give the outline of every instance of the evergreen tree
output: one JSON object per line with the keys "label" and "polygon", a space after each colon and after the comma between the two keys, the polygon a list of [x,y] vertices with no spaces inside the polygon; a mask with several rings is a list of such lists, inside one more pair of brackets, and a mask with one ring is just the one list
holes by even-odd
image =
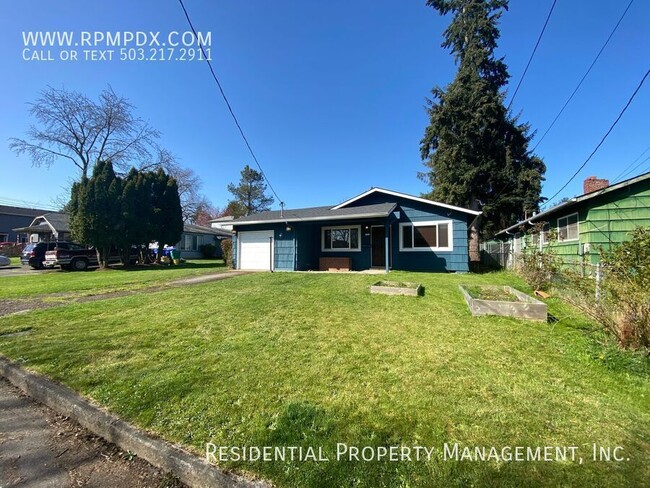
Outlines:
{"label": "evergreen tree", "polygon": [[71,203],[71,230],[75,239],[95,247],[100,268],[106,268],[106,259],[112,247],[119,243],[119,232],[121,225],[121,208],[122,180],[116,176],[111,161],[98,161],[95,166],[90,179],[82,178],[81,182],[73,185]]}
{"label": "evergreen tree", "polygon": [[152,214],[150,222],[152,223],[152,240],[158,241],[158,260],[162,255],[163,248],[165,244],[172,245],[176,243],[180,240],[183,230],[183,219],[178,187],[176,180],[167,174],[162,169],[158,169],[152,176]]}
{"label": "evergreen tree", "polygon": [[132,168],[124,180],[120,204],[121,219],[119,230],[117,237],[121,261],[125,265],[129,263],[131,250],[132,245],[143,245],[147,244],[147,227],[142,223],[148,221],[150,215],[151,201],[149,195],[144,193],[144,188],[137,183],[142,179],[142,173]]}
{"label": "evergreen tree", "polygon": [[255,170],[246,165],[241,172],[241,177],[237,187],[232,183],[228,185],[227,189],[235,198],[228,202],[227,211],[236,218],[258,212],[265,211],[270,209],[270,205],[274,202],[273,198],[265,194],[267,187],[262,173]]}
{"label": "evergreen tree", "polygon": [[470,260],[475,261],[479,259],[478,245],[479,231],[488,234],[507,226],[538,209],[545,166],[542,160],[529,152],[528,145],[531,138],[528,125],[520,123],[509,114],[504,104],[504,88],[509,77],[505,63],[493,55],[499,36],[497,24],[503,10],[507,8],[507,0],[428,0],[427,4],[443,15],[451,13],[454,17],[444,34],[443,47],[450,49],[458,66],[456,77],[446,88],[436,87],[432,90],[433,98],[429,102],[430,123],[421,142],[421,155],[427,170],[418,175],[433,188],[427,197],[460,206],[483,211],[483,219],[475,219],[470,230]]}

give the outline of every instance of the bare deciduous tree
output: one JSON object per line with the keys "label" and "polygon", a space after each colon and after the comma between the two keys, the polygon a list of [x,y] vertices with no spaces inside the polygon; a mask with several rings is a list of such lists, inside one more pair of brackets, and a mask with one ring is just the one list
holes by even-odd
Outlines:
{"label": "bare deciduous tree", "polygon": [[26,153],[35,166],[50,166],[59,159],[70,160],[80,171],[82,176],[87,176],[97,161],[112,161],[116,168],[125,169],[136,161],[151,160],[153,150],[160,133],[142,120],[133,115],[133,107],[126,99],[115,94],[110,86],[101,92],[97,102],[80,93],[48,87],[34,103],[30,103],[30,113],[38,122],[27,130],[27,139],[11,138],[9,147],[18,154]]}
{"label": "bare deciduous tree", "polygon": [[37,122],[28,129],[26,139],[11,138],[9,148],[18,154],[27,154],[35,166],[50,166],[58,160],[69,160],[80,170],[79,178],[88,177],[97,161],[111,161],[117,174],[124,174],[132,167],[147,171],[155,171],[159,166],[174,178],[178,184],[184,220],[190,222],[207,200],[199,192],[202,183],[193,170],[182,166],[172,152],[158,145],[160,133],[134,114],[135,107],[125,98],[118,96],[109,86],[102,91],[97,101],[92,100],[84,94],[48,86],[36,101],[30,104],[30,113]]}

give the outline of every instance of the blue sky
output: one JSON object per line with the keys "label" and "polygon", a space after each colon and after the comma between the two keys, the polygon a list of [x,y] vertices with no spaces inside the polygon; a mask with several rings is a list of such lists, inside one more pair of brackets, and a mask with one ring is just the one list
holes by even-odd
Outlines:
{"label": "blue sky", "polygon": [[[435,84],[447,85],[456,72],[450,53],[439,46],[448,21],[419,1],[265,1],[185,0],[197,31],[212,32],[212,63],[269,180],[289,208],[337,203],[376,185],[416,195],[428,189],[415,175],[423,168],[418,145],[428,121],[424,108],[425,98]],[[224,206],[229,198],[225,185],[238,179],[242,166],[253,163],[204,63],[173,61],[23,61],[23,31],[161,31],[161,36],[189,29],[178,1],[98,2],[32,0],[5,3],[0,21],[0,108],[0,198],[50,206],[77,174],[75,166],[61,160],[49,169],[32,167],[26,156],[16,157],[8,148],[9,137],[22,137],[30,123],[27,105],[48,85],[79,91],[94,97],[108,84],[137,107],[137,114],[163,133],[162,143],[203,179],[202,191],[215,205]],[[536,152],[548,164],[544,195],[553,195],[593,150],[631,95],[650,64],[650,2],[636,0],[610,43],[571,104]],[[514,103],[513,110],[542,134],[591,62],[625,8],[628,1],[558,0],[548,28]],[[650,80],[643,88],[599,152],[559,197],[580,194],[584,177],[591,175],[613,179],[650,146]],[[513,0],[502,18],[499,54],[505,57],[511,76],[511,93],[521,75],[552,2]],[[650,170],[649,158],[633,174]]]}

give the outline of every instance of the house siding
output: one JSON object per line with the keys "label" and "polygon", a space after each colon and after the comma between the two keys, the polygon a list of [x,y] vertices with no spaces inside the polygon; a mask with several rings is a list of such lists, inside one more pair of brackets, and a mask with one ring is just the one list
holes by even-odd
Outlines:
{"label": "house siding", "polygon": [[[549,220],[550,226],[557,228],[558,219],[577,211],[579,219],[579,240],[565,243],[561,242],[554,243],[553,247],[560,258],[567,262],[575,262],[584,260],[592,264],[599,262],[599,250],[608,250],[624,241],[629,239],[631,232],[637,227],[650,227],[650,179],[633,186],[614,191],[576,205],[577,210],[569,210]],[[589,253],[583,253],[585,243],[589,245]]]}
{"label": "house siding", "polygon": [[[255,225],[243,226],[239,228],[235,227],[238,232],[273,230],[274,235],[273,239],[274,255],[274,270],[279,271],[295,271],[295,232],[286,230],[286,224],[257,224]],[[233,261],[235,268],[239,268],[238,259],[238,241],[236,235],[233,238]]]}
{"label": "house siding", "polygon": [[[29,226],[36,216],[22,216],[6,214],[0,214],[0,234],[6,237],[6,241],[14,243],[18,242],[19,235],[11,229]],[[5,238],[0,238],[0,241],[4,241]]]}
{"label": "house siding", "polygon": [[[546,220],[552,229],[557,229],[558,220],[570,214],[578,213],[578,240],[565,242],[557,241],[552,243],[552,248],[559,259],[565,263],[584,263],[597,264],[600,259],[599,251],[609,249],[629,239],[632,231],[637,227],[650,227],[650,178],[620,189],[606,193],[588,200],[560,209]],[[589,252],[584,252],[585,244],[588,244]]]}
{"label": "house siding", "polygon": [[[468,272],[468,257],[467,220],[473,216],[454,210],[383,194],[371,194],[349,206],[369,205],[396,201],[395,211],[400,211],[399,219],[395,217],[394,211],[388,218],[380,218],[353,220],[340,220],[309,222],[290,222],[292,230],[286,231],[286,224],[259,224],[239,226],[235,223],[234,227],[237,232],[264,230],[274,230],[274,270],[280,271],[307,270],[319,269],[319,257],[345,257],[350,258],[352,270],[359,271],[371,268],[371,227],[375,225],[385,226],[389,223],[389,233],[391,249],[390,264],[392,269],[444,272]],[[453,251],[399,251],[399,223],[420,222],[425,221],[452,221],[453,235]],[[360,226],[360,251],[323,251],[321,239],[323,226]],[[236,263],[237,243],[233,239],[233,255]]]}
{"label": "house siding", "polygon": [[[468,241],[468,219],[473,219],[472,215],[399,197],[390,197],[390,201],[394,201],[397,205],[395,211],[400,211],[400,218],[392,221],[391,226],[392,268],[419,271],[442,272],[448,271],[455,272],[469,272]],[[435,221],[451,220],[453,231],[453,251],[399,251],[399,223]],[[353,203],[349,206],[367,205],[386,202],[387,196],[376,192]]]}
{"label": "house siding", "polygon": [[[220,243],[222,239],[228,239],[226,238],[219,238],[215,235],[189,232],[182,232],[181,239],[174,247],[180,251],[182,259],[200,259],[204,257],[200,250],[200,245],[213,244],[216,248],[214,257],[218,259],[222,258],[222,252]],[[197,236],[197,249],[183,249],[184,245],[185,236]]]}

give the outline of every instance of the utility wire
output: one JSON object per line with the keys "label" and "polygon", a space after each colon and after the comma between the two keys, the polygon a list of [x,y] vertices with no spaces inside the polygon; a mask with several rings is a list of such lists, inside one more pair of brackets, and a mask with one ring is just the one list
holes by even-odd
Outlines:
{"label": "utility wire", "polygon": [[538,147],[555,124],[573,98],[605,49],[627,13],[634,1],[635,0],[630,0],[627,6],[616,24],[589,67],[582,77],[577,85],[560,110],[542,136],[532,149],[532,153]]}
{"label": "utility wire", "polygon": [[617,180],[613,181],[616,183],[617,182],[619,177],[621,181],[622,180],[628,177],[628,176],[647,162],[650,161],[650,155],[643,160],[635,166],[629,170],[621,176],[617,177]]}
{"label": "utility wire", "polygon": [[[252,157],[269,187],[272,192],[278,200],[281,206],[283,207],[284,203],[272,186],[271,183],[263,170],[248,140],[245,135],[243,130],[239,122],[227,97],[211,63],[209,57],[206,53],[203,46],[199,41],[199,47],[207,63],[212,76],[217,85],[219,90],[236,125]],[[199,39],[195,29],[185,6],[182,0],[178,0],[189,25],[196,39]]]}
{"label": "utility wire", "polygon": [[615,177],[613,181],[616,182],[623,179],[626,175],[633,171],[644,163],[647,159],[643,161],[633,168],[629,169],[636,163],[650,150],[650,145],[633,161],[627,166]]}
{"label": "utility wire", "polygon": [[533,50],[525,68],[518,83],[511,99],[507,108],[509,110],[515,98],[525,76],[534,57],[542,38],[546,28],[556,4],[558,0],[554,0],[553,2],[542,29],[539,35]]}
{"label": "utility wire", "polygon": [[8,206],[22,207],[25,205],[29,206],[30,208],[34,208],[44,210],[48,210],[55,211],[53,206],[50,204],[41,204],[34,202],[23,200],[13,199],[6,197],[0,197],[0,204]]}
{"label": "utility wire", "polygon": [[617,124],[635,97],[650,73],[650,68],[645,74],[624,107],[608,130],[595,148],[588,157],[565,184],[551,197],[546,201],[550,202],[565,189],[568,184],[573,180],[592,158],[601,146]]}

